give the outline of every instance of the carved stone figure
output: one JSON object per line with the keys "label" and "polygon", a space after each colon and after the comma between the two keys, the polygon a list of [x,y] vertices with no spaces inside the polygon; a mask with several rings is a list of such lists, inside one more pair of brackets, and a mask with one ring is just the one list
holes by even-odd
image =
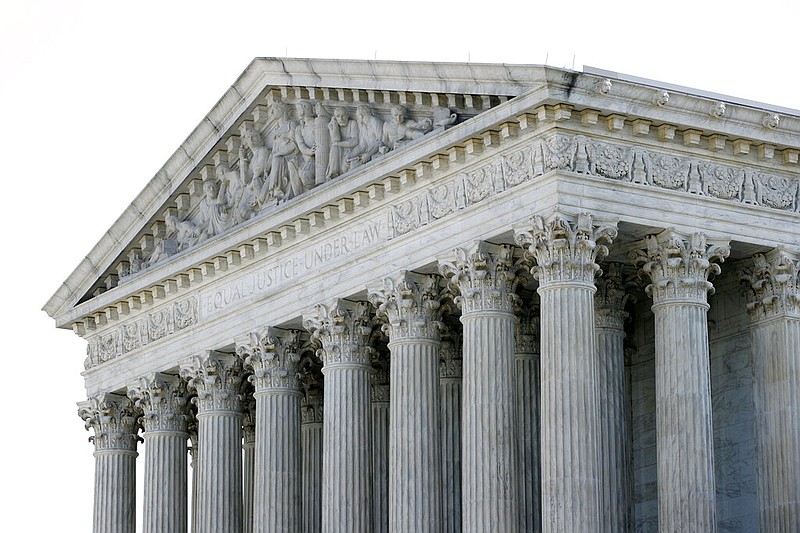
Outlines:
{"label": "carved stone figure", "polygon": [[227,198],[227,189],[226,182],[221,183],[218,190],[217,180],[212,179],[206,179],[203,183],[203,188],[204,196],[199,204],[197,212],[192,220],[197,236],[197,242],[200,243],[214,236],[223,232],[232,226],[232,220],[229,214],[229,208]]}
{"label": "carved stone figure", "polygon": [[313,107],[309,101],[300,101],[299,106],[299,121],[294,130],[294,141],[299,153],[297,157],[289,162],[289,184],[280,200],[287,200],[298,195],[314,187],[316,170],[315,161],[315,154],[317,150],[316,139],[315,116]]}
{"label": "carved stone figure", "polygon": [[283,102],[273,102],[272,107],[272,114],[276,121],[277,126],[274,132],[271,167],[267,178],[258,194],[258,201],[262,206],[269,202],[283,198],[289,186],[289,161],[293,160],[298,151],[295,141],[294,133],[297,123],[289,118],[289,109]]}
{"label": "carved stone figure", "polygon": [[325,182],[327,178],[331,137],[330,138],[329,124],[331,117],[330,113],[319,100],[315,105],[314,110],[316,114],[315,125],[315,143],[317,147],[315,154],[315,184],[319,185]]}
{"label": "carved stone figure", "polygon": [[[247,173],[249,160],[245,149],[240,146],[239,157],[239,169],[232,169],[227,162],[220,162],[216,168],[216,175],[221,177],[222,181],[226,183],[227,203],[231,210],[232,225],[238,224],[251,218],[257,211],[257,201],[252,184],[252,180],[257,180],[257,183],[261,183],[261,178],[248,178]],[[264,151],[268,151],[263,145],[259,151],[259,158],[263,156]]]}
{"label": "carved stone figure", "polygon": [[332,179],[346,172],[349,168],[348,160],[353,159],[353,152],[359,145],[359,128],[357,122],[349,117],[349,110],[345,107],[337,107],[333,113],[333,117],[328,124],[330,140],[330,146],[326,179]]}
{"label": "carved stone figure", "polygon": [[438,128],[442,128],[444,129],[454,124],[457,119],[457,113],[451,113],[450,109],[440,106],[434,107],[433,127]]}
{"label": "carved stone figure", "polygon": [[406,110],[404,106],[397,104],[391,107],[391,112],[392,120],[384,123],[383,130],[382,145],[380,149],[381,153],[385,153],[389,151],[397,148],[409,141],[419,138],[432,129],[432,121],[429,119],[425,119],[419,122],[406,118]]}
{"label": "carved stone figure", "polygon": [[[267,143],[263,140],[259,132],[250,123],[245,127],[244,138],[244,142],[239,152],[240,169],[253,191],[255,197],[265,181],[266,181],[271,169],[272,159],[270,150]],[[252,156],[248,158],[246,152],[245,147],[251,152]]]}
{"label": "carved stone figure", "polygon": [[361,105],[356,110],[356,119],[358,126],[359,141],[357,146],[354,148],[351,156],[347,158],[348,169],[351,169],[370,161],[375,154],[380,150],[383,133],[383,121],[379,118],[374,116],[372,108],[366,105]]}

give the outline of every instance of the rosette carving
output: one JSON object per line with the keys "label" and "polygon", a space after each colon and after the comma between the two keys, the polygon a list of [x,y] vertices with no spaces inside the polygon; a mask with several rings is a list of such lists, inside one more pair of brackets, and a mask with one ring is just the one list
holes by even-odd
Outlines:
{"label": "rosette carving", "polygon": [[707,295],[714,292],[713,285],[708,281],[709,277],[720,273],[721,269],[714,261],[723,262],[731,252],[727,240],[708,240],[704,233],[696,233],[690,236],[681,234],[670,228],[657,235],[648,236],[644,242],[646,248],[632,251],[630,257],[635,264],[641,267],[640,274],[646,274],[652,282],[644,290],[652,298],[655,304],[672,301],[692,301],[706,303]]}
{"label": "rosette carving", "polygon": [[187,432],[187,425],[189,417],[187,385],[179,376],[160,373],[156,373],[148,377],[141,378],[137,387],[129,387],[128,396],[143,413],[141,420],[145,433],[156,432]]}
{"label": "rosette carving", "polygon": [[370,365],[373,350],[369,345],[372,322],[370,311],[370,305],[366,302],[353,302],[340,299],[336,299],[329,303],[316,305],[313,312],[303,316],[303,325],[312,335],[312,339],[317,340],[322,343],[322,348],[316,353],[326,367],[333,364],[344,363]]}
{"label": "rosette carving", "polygon": [[381,285],[368,287],[370,302],[376,307],[376,317],[387,321],[385,328],[391,341],[409,338],[427,338],[438,340],[441,321],[442,308],[439,296],[439,278],[433,275],[423,275],[405,271],[401,271],[397,276],[384,278]]}
{"label": "rosette carving", "polygon": [[597,327],[619,329],[623,329],[625,320],[630,316],[624,309],[629,297],[626,291],[626,285],[623,276],[623,265],[619,263],[607,263],[605,273],[595,281],[597,289],[594,296],[595,312],[595,323]]}
{"label": "rosette carving", "polygon": [[747,299],[747,308],[752,320],[757,321],[777,317],[800,317],[800,253],[791,253],[782,248],[777,248],[765,254],[757,254],[753,256],[752,264],[739,270],[738,275],[742,281]]}
{"label": "rosette carving", "polygon": [[253,371],[253,375],[249,379],[253,384],[257,393],[266,389],[284,389],[299,390],[300,331],[294,330],[282,330],[266,327],[259,331],[252,332],[245,338],[236,341],[236,352],[242,359],[245,368]]}
{"label": "rosette carving", "polygon": [[527,228],[515,229],[515,241],[526,249],[526,258],[534,260],[535,264],[531,269],[531,273],[539,282],[541,287],[556,283],[583,284],[594,287],[594,278],[600,271],[597,261],[608,254],[607,246],[617,235],[616,223],[594,221],[592,214],[584,213],[571,217],[557,211],[546,218],[539,215],[532,216]]}
{"label": "rosette carving", "polygon": [[495,245],[483,242],[476,242],[468,248],[455,248],[451,257],[439,260],[439,271],[460,294],[454,298],[454,303],[461,308],[464,314],[472,312],[492,310],[513,312],[516,299],[515,288],[522,279],[516,275],[518,268],[515,264],[513,256],[513,247],[509,245]]}
{"label": "rosette carving", "polygon": [[94,435],[88,439],[93,442],[97,451],[108,450],[117,450],[135,452],[137,443],[141,440],[138,436],[140,412],[136,409],[132,401],[124,395],[109,393],[102,393],[79,405],[78,416],[84,420],[86,429],[93,429]]}
{"label": "rosette carving", "polygon": [[211,351],[207,351],[202,354],[194,357],[190,363],[181,368],[180,375],[187,380],[189,389],[197,392],[197,397],[192,400],[197,405],[199,414],[212,411],[228,411],[241,412],[241,385],[243,377],[243,370],[240,358],[233,354]]}

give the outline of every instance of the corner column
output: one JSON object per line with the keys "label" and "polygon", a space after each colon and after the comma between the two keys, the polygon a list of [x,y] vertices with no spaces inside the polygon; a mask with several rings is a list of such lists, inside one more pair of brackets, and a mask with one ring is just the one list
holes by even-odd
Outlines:
{"label": "corner column", "polygon": [[442,488],[439,383],[439,344],[440,307],[437,277],[404,271],[393,277],[384,279],[382,286],[368,286],[371,301],[376,307],[378,317],[386,320],[389,337],[391,391],[389,445],[389,531],[393,533],[415,532],[420,533],[440,533],[442,526]]}
{"label": "corner column", "polygon": [[540,429],[539,415],[540,403],[540,352],[539,329],[540,322],[538,305],[531,304],[518,308],[515,335],[515,356],[517,376],[517,400],[519,420],[519,436],[520,507],[521,531],[533,533],[541,533],[541,484],[540,443],[539,433]]}
{"label": "corner column", "polygon": [[196,513],[196,533],[239,533],[243,532],[242,433],[242,411],[240,390],[243,375],[241,361],[236,355],[212,351],[207,351],[193,359],[191,363],[181,368],[181,376],[187,379],[189,388],[197,392],[196,402],[197,408],[199,457],[195,459],[198,464]]}
{"label": "corner column", "polygon": [[517,279],[511,246],[477,242],[468,248],[455,248],[453,257],[439,260],[440,271],[460,293],[456,303],[462,308],[463,340],[462,470],[462,532],[467,533],[484,533],[492,531],[519,532],[519,504],[516,394],[516,376],[514,354],[514,291]]}
{"label": "corner column", "polygon": [[624,309],[627,297],[620,263],[608,263],[603,277],[596,280],[597,290],[594,297],[596,330],[599,366],[599,388],[601,411],[599,420],[600,428],[600,507],[602,511],[602,531],[606,533],[629,532],[631,527],[630,513],[631,509],[630,451],[629,404],[628,386],[625,373],[624,324],[628,315]]}
{"label": "corner column", "polygon": [[89,438],[95,444],[95,471],[93,529],[93,533],[135,533],[136,523],[136,476],[135,472],[136,452],[139,413],[129,399],[123,395],[103,393],[84,402],[79,403],[79,415],[84,421],[87,429],[93,429],[95,435]]}
{"label": "corner column", "polygon": [[538,281],[541,311],[541,450],[542,532],[600,531],[601,512],[599,494],[600,457],[598,360],[596,346],[593,296],[595,291],[594,279],[599,269],[597,261],[608,253],[604,243],[610,243],[617,233],[615,224],[595,222],[592,215],[585,212],[573,217],[557,211],[547,217],[533,216],[528,225],[516,231],[516,242],[526,247],[528,257],[536,263],[530,271]]}
{"label": "corner column", "polygon": [[760,530],[778,533],[800,532],[800,254],[776,248],[769,253],[754,255],[752,268],[740,270],[740,276],[747,284],[749,298],[747,305],[751,320],[751,341],[753,356],[756,430],[757,478]]}
{"label": "corner column", "polygon": [[707,315],[708,308],[707,295],[714,290],[708,276],[720,273],[720,267],[710,261],[726,259],[730,251],[727,241],[708,242],[705,234],[684,235],[670,229],[646,238],[644,249],[633,251],[631,257],[653,281],[645,290],[652,297],[655,322],[657,460],[659,516],[659,532],[664,533],[699,531],[712,533],[716,531],[714,459]]}
{"label": "corner column", "polygon": [[322,345],[321,354],[325,379],[324,398],[322,502],[322,533],[373,533],[373,498],[372,439],[370,389],[372,351],[368,345],[371,329],[369,304],[338,299],[326,304],[319,304],[312,313],[304,315],[303,324]]}
{"label": "corner column", "polygon": [[145,455],[143,533],[186,533],[188,529],[188,476],[187,423],[189,417],[186,384],[179,376],[158,373],[146,378],[142,378],[138,387],[129,389],[128,395],[143,412]]}
{"label": "corner column", "polygon": [[300,359],[299,352],[299,332],[266,327],[259,331],[250,333],[249,338],[237,340],[237,352],[243,359],[245,368],[254,371],[251,380],[255,387],[254,397],[256,401],[256,439],[254,471],[253,532],[274,532],[299,533],[302,527],[301,508],[301,490],[300,399],[302,395],[299,386],[298,372]]}

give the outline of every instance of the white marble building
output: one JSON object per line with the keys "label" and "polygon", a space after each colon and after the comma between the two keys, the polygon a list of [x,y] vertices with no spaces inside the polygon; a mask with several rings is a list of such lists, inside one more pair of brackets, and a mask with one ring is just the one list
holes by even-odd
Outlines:
{"label": "white marble building", "polygon": [[539,66],[282,59],[255,59],[44,306],[59,328],[70,328],[88,342],[80,415],[93,435],[95,458],[94,532],[132,533],[135,529],[136,467],[144,469],[144,533],[322,532],[326,533],[581,532],[799,532],[800,513],[800,112],[592,69],[582,72]]}

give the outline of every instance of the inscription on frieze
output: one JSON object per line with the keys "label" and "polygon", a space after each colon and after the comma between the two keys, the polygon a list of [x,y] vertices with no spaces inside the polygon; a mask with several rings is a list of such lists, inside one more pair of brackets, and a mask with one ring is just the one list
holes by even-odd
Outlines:
{"label": "inscription on frieze", "polygon": [[244,301],[253,300],[293,283],[299,278],[334,264],[346,261],[356,253],[380,246],[388,238],[388,227],[385,217],[363,223],[354,229],[336,234],[317,244],[284,258],[265,261],[264,266],[244,277],[201,293],[200,300],[201,320],[208,319],[225,311],[233,305]]}

